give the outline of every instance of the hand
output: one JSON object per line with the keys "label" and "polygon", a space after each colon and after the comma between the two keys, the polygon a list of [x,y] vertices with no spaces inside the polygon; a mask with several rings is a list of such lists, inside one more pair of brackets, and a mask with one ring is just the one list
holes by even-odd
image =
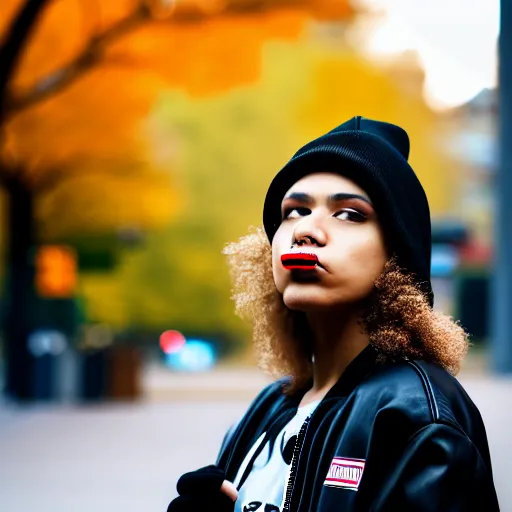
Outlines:
{"label": "hand", "polygon": [[173,500],[168,507],[167,512],[197,512],[204,511],[227,512],[233,512],[234,508],[234,503],[238,496],[237,490],[233,484],[225,479],[225,473],[215,465],[211,465],[192,472],[186,473],[179,478],[177,485],[177,489],[180,496]]}
{"label": "hand", "polygon": [[233,500],[233,502],[237,500],[238,496],[238,492],[234,484],[228,480],[224,480],[222,483],[220,491],[223,493]]}

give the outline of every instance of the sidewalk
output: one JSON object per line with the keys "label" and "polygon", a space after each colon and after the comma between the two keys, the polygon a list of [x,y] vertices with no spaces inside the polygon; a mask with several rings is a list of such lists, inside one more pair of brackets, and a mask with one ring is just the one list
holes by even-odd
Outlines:
{"label": "sidewalk", "polygon": [[250,401],[266,385],[273,380],[257,368],[251,367],[242,368],[236,367],[220,367],[204,373],[187,373],[173,372],[161,366],[151,365],[146,368],[143,378],[144,399],[150,402],[223,400],[236,401]]}
{"label": "sidewalk", "polygon": [[[154,363],[146,367],[143,376],[144,399],[150,402],[180,401],[220,399],[250,401],[266,385],[274,380],[254,365],[247,365],[223,364],[208,372],[198,373],[174,372],[159,364]],[[491,376],[488,367],[487,355],[483,352],[473,351],[467,356],[462,369],[458,377],[461,382],[468,381],[488,380]]]}

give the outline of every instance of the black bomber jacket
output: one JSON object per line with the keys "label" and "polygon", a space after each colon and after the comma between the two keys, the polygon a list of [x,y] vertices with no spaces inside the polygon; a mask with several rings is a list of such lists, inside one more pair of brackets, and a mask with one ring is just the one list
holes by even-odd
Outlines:
{"label": "black bomber jacket", "polygon": [[[484,425],[478,410],[457,380],[439,366],[421,361],[379,363],[375,350],[370,346],[359,354],[305,422],[297,438],[291,464],[291,473],[283,512],[412,511],[416,512],[463,511],[493,512],[500,510],[493,482],[490,457]],[[280,431],[293,416],[306,390],[293,396],[286,396],[282,390],[283,381],[278,381],[265,388],[254,401],[239,423],[226,436],[216,463],[225,470],[227,479],[233,481],[243,460],[261,434]],[[238,487],[243,484],[258,453],[257,451]]]}

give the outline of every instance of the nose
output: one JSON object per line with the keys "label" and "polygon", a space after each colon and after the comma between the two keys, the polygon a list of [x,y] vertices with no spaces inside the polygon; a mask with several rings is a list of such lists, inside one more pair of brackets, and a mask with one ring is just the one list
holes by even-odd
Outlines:
{"label": "nose", "polygon": [[323,228],[322,228],[320,220],[316,218],[313,213],[304,217],[298,221],[293,232],[293,236],[292,245],[304,246],[311,245],[315,245],[320,247],[326,245],[326,234]]}

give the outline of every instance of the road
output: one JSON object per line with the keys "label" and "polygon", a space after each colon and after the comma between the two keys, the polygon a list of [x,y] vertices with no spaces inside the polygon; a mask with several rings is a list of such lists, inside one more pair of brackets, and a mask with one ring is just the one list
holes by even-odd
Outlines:
{"label": "road", "polygon": [[[156,369],[145,376],[149,391],[143,403],[87,406],[57,405],[24,407],[0,406],[0,510],[7,512],[28,512],[34,510],[45,512],[165,512],[168,502],[175,494],[175,483],[180,473],[213,462],[224,432],[244,411],[250,399],[266,379],[256,372],[220,371],[197,378],[176,378]],[[512,487],[508,485],[512,475],[512,442],[510,438],[512,380],[491,378],[486,375],[462,375],[461,380],[481,411],[487,427],[495,474],[495,481],[503,511],[512,511]]]}

